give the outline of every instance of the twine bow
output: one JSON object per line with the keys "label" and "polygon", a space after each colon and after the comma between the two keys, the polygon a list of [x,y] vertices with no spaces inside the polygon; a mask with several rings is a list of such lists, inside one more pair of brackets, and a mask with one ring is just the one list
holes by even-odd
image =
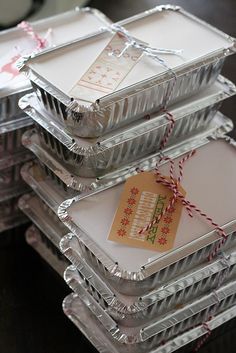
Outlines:
{"label": "twine bow", "polygon": [[161,157],[160,161],[168,161],[170,164],[170,179],[168,179],[160,173],[158,164],[155,170],[155,173],[157,177],[156,182],[161,184],[165,186],[172,191],[173,195],[167,207],[151,222],[145,227],[140,230],[139,235],[151,229],[155,224],[159,223],[163,216],[173,207],[175,203],[179,200],[186,209],[188,214],[192,219],[193,215],[193,211],[197,213],[213,226],[218,233],[221,237],[221,241],[215,246],[207,258],[210,260],[216,255],[227,239],[227,236],[224,231],[210,216],[205,213],[194,204],[187,200],[185,196],[180,192],[179,187],[180,183],[183,177],[183,166],[189,159],[195,155],[196,150],[192,150],[179,161],[178,166],[178,176],[176,180],[174,176],[175,174],[175,165],[173,160],[169,157]]}
{"label": "twine bow", "polygon": [[[116,57],[121,57],[126,51],[129,47],[132,47],[141,51],[147,56],[157,61],[163,66],[169,70],[170,70],[169,66],[165,63],[166,62],[157,55],[162,54],[180,55],[183,51],[183,50],[174,49],[158,48],[154,48],[144,43],[137,41],[125,28],[118,24],[111,24],[107,29],[113,33],[114,32],[121,35],[125,38],[126,42],[124,48],[121,52],[122,53],[117,54]],[[115,52],[112,52],[109,54],[115,56]]]}

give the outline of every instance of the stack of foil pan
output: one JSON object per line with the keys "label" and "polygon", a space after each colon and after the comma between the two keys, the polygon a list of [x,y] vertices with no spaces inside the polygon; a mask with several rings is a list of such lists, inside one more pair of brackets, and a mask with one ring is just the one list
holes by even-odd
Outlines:
{"label": "stack of foil pan", "polygon": [[[188,234],[187,241],[181,248],[174,249],[159,257],[153,252],[148,254],[144,250],[121,247],[122,251],[118,252],[117,244],[106,242],[106,223],[110,222],[109,218],[113,213],[115,188],[118,192],[119,186],[100,192],[95,192],[66,201],[59,207],[58,215],[73,232],[62,239],[60,245],[62,250],[74,266],[68,268],[65,273],[65,280],[76,293],[80,299],[100,322],[102,327],[106,332],[112,345],[117,346],[118,352],[154,352],[163,342],[170,341],[183,332],[208,321],[211,316],[215,317],[235,304],[235,266],[233,253],[235,248],[235,211],[230,212],[226,204],[233,205],[235,196],[232,192],[234,182],[235,164],[236,152],[235,148],[236,144],[233,140],[220,138],[201,146],[197,151],[199,158],[196,169],[191,165],[191,179],[193,172],[198,179],[201,173],[205,174],[205,182],[208,188],[208,199],[215,190],[222,189],[223,194],[217,192],[222,204],[215,215],[222,218],[221,225],[228,237],[221,250],[225,250],[219,258],[215,257],[211,262],[207,262],[207,258],[220,241],[215,232],[210,232],[198,236],[194,241],[188,240],[192,236]],[[220,164],[223,174],[230,169],[231,173],[227,179],[224,189],[220,180],[221,176],[215,177],[214,186],[209,186],[208,179],[211,175],[211,169],[215,169]],[[106,200],[106,207],[102,210],[96,211],[91,201],[100,205]],[[96,212],[100,220],[100,225],[94,235],[89,231],[98,223]],[[204,172],[199,163],[211,159],[211,164],[208,168],[204,163]],[[214,200],[212,206],[208,205],[207,214],[215,207]],[[222,199],[225,191],[228,196],[227,202]],[[188,176],[186,171],[184,182],[188,183]],[[184,237],[185,231],[181,227],[180,232]],[[197,222],[192,229],[197,232]],[[194,198],[194,192],[189,197]],[[146,258],[149,262],[140,260]],[[85,258],[88,263],[84,261],[80,258]],[[94,216],[88,218],[89,213]],[[189,194],[191,189],[186,189]],[[198,201],[204,200],[200,197]]]}
{"label": "stack of foil pan", "polygon": [[[17,208],[17,201],[16,197],[28,190],[20,174],[20,169],[23,163],[28,160],[33,158],[32,154],[22,146],[21,142],[22,134],[30,128],[32,128],[33,122],[30,117],[21,110],[18,105],[19,98],[32,91],[30,81],[21,74],[17,74],[16,67],[16,61],[21,56],[27,55],[35,50],[37,43],[22,29],[18,27],[12,29],[0,32],[0,51],[1,55],[0,66],[0,203],[1,211],[0,232],[4,231],[22,223],[27,219],[22,214]],[[110,24],[110,20],[104,15],[97,10],[88,8],[81,9],[77,8],[69,12],[32,23],[33,30],[39,35],[46,38],[46,47],[41,50],[47,50],[50,46],[56,47],[69,41],[84,37],[89,33],[94,32],[99,32],[101,26]],[[51,34],[47,34],[48,29]]]}
{"label": "stack of foil pan", "polygon": [[[215,310],[224,317],[228,313],[234,314],[235,308],[226,309],[232,306],[235,295],[235,283],[231,282],[211,294],[203,295],[216,287],[223,271],[227,272],[223,281],[234,280],[236,271],[236,251],[234,247],[224,254],[224,259],[220,257],[195,269],[191,272],[177,278],[159,290],[151,292],[147,295],[139,298],[130,297],[122,296],[111,290],[105,280],[101,281],[92,268],[81,259],[78,267],[69,266],[65,272],[65,279],[70,286],[78,295],[75,308],[79,309],[78,303],[79,299],[84,303],[83,308],[87,306],[96,316],[93,321],[100,320],[103,324],[100,330],[105,333],[112,346],[112,352],[119,348],[118,352],[127,351],[126,344],[130,345],[129,350],[136,352],[143,352],[147,351],[158,352],[158,348],[152,350],[152,346],[156,346],[156,341],[161,342],[165,339],[165,345],[170,346],[177,340],[181,341],[182,334],[175,339],[176,333],[187,328],[195,327],[214,307],[214,320],[219,317]],[[27,242],[60,274],[66,266],[65,257],[56,250],[60,239],[62,239],[65,229],[42,203],[39,198],[33,195],[25,195],[20,200],[20,207],[33,221],[38,226],[38,230],[31,226],[26,233]],[[185,345],[205,332],[200,330],[197,336],[190,334],[191,340],[186,340]],[[147,325],[146,322],[158,316],[158,325],[154,323]],[[228,270],[224,261],[227,257],[230,266]],[[68,310],[69,317],[75,313]],[[135,333],[134,324],[137,332]],[[120,313],[119,318],[116,316]]]}
{"label": "stack of foil pan", "polygon": [[[89,139],[77,138],[65,132],[61,127],[45,116],[37,103],[34,96],[27,95],[20,102],[21,108],[35,121],[36,127],[36,131],[29,134],[25,134],[26,138],[23,141],[24,145],[39,157],[43,162],[47,159],[46,153],[50,155],[64,167],[69,173],[73,174],[74,179],[85,178],[96,178],[113,171],[136,160],[159,150],[164,135],[169,126],[166,114],[155,114],[145,121],[145,117],[142,121],[137,122],[96,139]],[[175,117],[175,125],[174,130],[169,141],[169,145],[177,144],[179,142],[198,133],[207,129],[224,99],[228,98],[236,93],[236,88],[231,82],[220,76],[216,82],[208,89],[188,99],[183,102],[172,106],[170,110],[171,114]],[[83,186],[78,182],[77,188],[83,190]],[[35,142],[31,144],[28,139],[29,138]],[[45,150],[44,157],[40,157],[43,153]]]}
{"label": "stack of foil pan", "polygon": [[[110,41],[114,33],[111,27],[104,28],[101,33],[63,45],[55,50],[51,49],[44,53],[25,58],[22,64],[21,71],[26,73],[31,81],[40,103],[45,111],[49,113],[48,117],[63,125],[75,135],[94,138],[142,117],[146,114],[158,111],[161,107],[182,99],[214,83],[222,68],[226,56],[235,53],[235,40],[205,23],[176,6],[159,6],[117,23],[116,25],[125,27],[131,35],[155,48],[160,46],[182,50],[183,55],[160,55],[165,62],[164,66],[144,54],[139,59],[118,87],[112,93],[102,93],[103,84],[102,80],[99,94],[86,94],[81,87],[74,95],[71,91],[76,81],[87,72],[94,61]],[[158,31],[166,34],[160,39],[155,35]],[[199,41],[194,43],[191,38],[198,37]],[[61,68],[66,62],[66,68],[62,73]],[[100,72],[96,72],[94,79],[100,76]],[[188,36],[184,35],[185,31],[192,34]],[[79,66],[77,58],[81,58]],[[181,22],[181,26],[176,24]],[[93,79],[92,83],[96,84]]]}
{"label": "stack of foil pan", "polygon": [[25,150],[21,143],[22,134],[28,129],[32,127],[32,121],[28,116],[24,115],[25,116],[18,117],[17,120],[4,121],[0,121],[0,207],[1,211],[0,224],[0,232],[13,228],[23,223],[27,220],[21,212],[17,208],[17,197],[21,194],[27,191],[28,187],[21,177],[20,171],[22,166],[25,161],[32,159],[32,155],[29,151]]}
{"label": "stack of foil pan", "polygon": [[[64,311],[100,352],[125,352],[146,353],[171,352],[207,333],[206,328],[213,329],[235,316],[236,279],[236,219],[234,210],[236,170],[235,163],[235,141],[225,136],[232,128],[232,122],[218,111],[223,100],[234,95],[236,91],[235,87],[230,81],[219,75],[226,56],[235,53],[235,40],[197,19],[178,7],[169,5],[159,7],[120,22],[111,27],[108,23],[96,33],[24,58],[21,63],[21,69],[32,83],[33,91],[20,98],[19,106],[34,122],[34,128],[24,132],[22,139],[23,145],[37,158],[21,167],[21,176],[36,194],[27,194],[20,198],[19,207],[33,222],[38,229],[30,228],[27,241],[56,268],[45,248],[50,249],[63,264],[65,281],[75,293],[66,298],[63,305]],[[177,163],[192,149],[197,149],[196,157],[187,164],[182,183],[188,198],[192,199],[218,222],[226,234],[224,245],[216,230],[197,217],[189,218],[183,209],[173,249],[164,252],[132,247],[110,241],[108,237],[125,181],[130,177],[144,171],[153,172],[159,160],[159,170],[169,174],[169,163],[162,155],[170,157]],[[166,65],[157,64],[152,58],[142,55],[114,92],[88,94],[88,90],[71,89],[80,83],[79,78],[87,72],[91,65],[108,43],[119,26],[124,26],[135,38],[154,47],[161,46],[183,50],[184,55],[162,54]],[[175,120],[174,128],[164,148],[160,151],[163,141],[170,128],[170,115]],[[157,43],[155,32],[160,31],[166,35]],[[201,39],[198,45],[191,40],[196,36]],[[177,28],[171,34],[166,28]],[[214,201],[215,194],[221,202]],[[183,32],[189,33],[188,39]],[[82,59],[78,65],[78,56]],[[220,247],[221,253],[215,251]]]}
{"label": "stack of foil pan", "polygon": [[[0,121],[5,121],[14,120],[18,117],[22,116],[22,112],[18,105],[19,98],[32,90],[30,82],[22,75],[14,75],[10,69],[11,60],[17,55],[26,55],[30,53],[35,53],[35,48],[37,44],[31,37],[31,36],[18,27],[7,30],[1,31],[0,36],[1,69],[0,78]],[[34,22],[31,24],[34,31],[43,38],[46,38],[46,47],[42,48],[42,52],[47,50],[51,47],[56,47],[79,38],[85,37],[90,33],[100,31],[100,27],[110,23],[109,19],[99,11],[91,8],[76,8],[70,11]],[[50,31],[49,35],[46,34],[49,29]]]}
{"label": "stack of foil pan", "polygon": [[[75,294],[72,294],[65,298],[63,304],[63,308],[65,313],[78,328],[96,348],[101,353],[119,353],[123,352],[121,349],[121,345],[113,341],[110,336],[97,319],[82,301],[79,296]],[[185,332],[165,342],[159,347],[150,351],[150,353],[170,353],[180,349],[180,348],[193,342],[192,349],[196,348],[196,344],[194,341],[207,334],[208,331],[205,325],[200,324]],[[236,306],[232,306],[232,307],[215,316],[207,322],[209,329],[213,330],[232,319],[236,317]]]}
{"label": "stack of foil pan", "polygon": [[67,265],[65,258],[63,256],[59,251],[53,244],[49,242],[47,236],[39,230],[36,226],[32,225],[27,229],[27,230],[25,234],[26,242],[45,260],[62,278],[65,269]]}

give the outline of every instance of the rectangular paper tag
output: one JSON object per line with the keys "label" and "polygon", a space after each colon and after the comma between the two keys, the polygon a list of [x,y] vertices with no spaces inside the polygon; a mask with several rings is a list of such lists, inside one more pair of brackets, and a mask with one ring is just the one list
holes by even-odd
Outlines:
{"label": "rectangular paper tag", "polygon": [[[177,230],[181,215],[182,208],[182,204],[179,200],[175,204],[162,218],[159,223],[154,225],[151,229],[139,235],[139,231],[145,227],[163,211],[168,206],[173,195],[172,191],[165,186],[156,182],[156,176],[150,172],[142,172],[128,179],[125,184],[120,200],[119,206],[115,215],[108,239],[121,243],[137,247],[164,252],[173,248]],[[186,194],[182,187],[179,187],[184,197]]]}
{"label": "rectangular paper tag", "polygon": [[126,45],[126,38],[120,34],[115,34],[111,40],[87,71],[75,85],[70,92],[71,97],[82,99],[86,101],[93,101],[100,98],[100,97],[113,92],[123,80],[142,55],[141,51],[132,47],[128,47],[126,51],[119,57],[117,57],[123,50]]}

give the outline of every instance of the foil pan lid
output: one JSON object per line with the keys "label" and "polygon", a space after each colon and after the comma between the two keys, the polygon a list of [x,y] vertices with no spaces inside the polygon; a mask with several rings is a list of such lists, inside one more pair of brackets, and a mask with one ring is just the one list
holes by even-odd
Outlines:
{"label": "foil pan lid", "polygon": [[[76,7],[75,9],[30,23],[36,33],[42,36],[43,39],[45,35],[49,46],[55,48],[60,45],[69,41],[78,39],[81,35],[83,37],[89,33],[98,31],[101,26],[109,25],[112,22],[99,10],[87,7],[83,8]],[[0,53],[1,61],[4,65],[13,59],[19,51],[23,51],[22,55],[25,55],[24,50],[31,51],[34,49],[34,41],[21,28],[16,27],[0,32]],[[0,99],[9,96],[13,95],[16,93],[30,90],[31,86],[29,81],[22,75],[18,76],[3,82],[3,88],[1,83]],[[6,72],[6,75],[11,76],[11,70]],[[51,31],[46,36],[48,29]],[[44,47],[42,51],[47,50]]]}
{"label": "foil pan lid", "polygon": [[[149,33],[156,33],[145,24],[159,23],[154,16],[163,11],[166,21],[172,18],[171,13],[175,13],[176,15],[181,17],[182,21],[189,21],[192,25],[192,30],[198,26],[198,30],[203,30],[219,39],[219,43],[209,50],[209,43],[216,42],[208,38],[208,50],[197,52],[185,54],[185,60],[175,57],[175,64],[173,59],[168,57],[169,66],[174,70],[176,75],[183,74],[191,69],[196,68],[216,60],[221,59],[235,51],[235,43],[234,39],[216,29],[184,11],[179,7],[168,5],[163,5],[137,15],[117,23],[118,25],[125,26],[129,31],[129,24],[132,32],[136,28],[135,37],[140,37],[140,40],[150,43],[155,47],[154,38],[143,35]],[[59,77],[47,77],[47,75],[43,78],[38,66],[34,68],[34,64],[43,57],[44,61],[53,53],[59,56],[62,48],[64,53],[68,48],[72,52],[74,48],[78,49],[80,43],[86,44],[86,39],[89,45],[95,37],[97,43],[102,39],[104,43],[104,38],[109,41],[112,35],[111,31],[106,27],[99,32],[81,40],[72,41],[54,50],[50,49],[43,53],[25,59],[21,66],[21,71],[26,73],[31,80],[54,96],[66,105],[69,106],[71,102],[69,91],[61,83]],[[142,90],[151,85],[156,81],[161,82],[168,80],[173,77],[173,71],[157,65],[152,73],[147,74],[142,77],[138,83],[134,79],[135,75],[125,83],[120,85],[117,91],[106,95],[101,96],[98,100],[88,103],[89,99],[79,100],[80,104],[80,112],[83,111],[99,110],[102,105],[108,105],[115,100],[119,100],[123,97],[127,97],[135,91]],[[175,33],[171,32],[170,37],[172,42],[168,44],[173,46],[173,37]],[[168,28],[179,27],[170,22]],[[139,63],[143,61],[144,55],[135,67],[136,71]],[[204,31],[203,41],[207,35]],[[74,72],[73,74],[72,85],[74,84]],[[81,77],[84,72],[82,72],[78,75]],[[142,70],[139,70],[139,77]],[[178,37],[183,38],[183,34]],[[186,48],[189,48],[189,42]],[[67,72],[67,81],[69,80]],[[192,33],[193,36],[197,34]],[[98,52],[95,57],[100,53]]]}

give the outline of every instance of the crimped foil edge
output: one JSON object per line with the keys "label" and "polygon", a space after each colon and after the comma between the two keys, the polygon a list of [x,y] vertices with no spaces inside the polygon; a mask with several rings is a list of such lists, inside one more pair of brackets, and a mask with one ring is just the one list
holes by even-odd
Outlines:
{"label": "crimped foil edge", "polygon": [[[20,99],[19,104],[22,110],[26,113],[47,131],[59,140],[67,149],[76,154],[87,156],[95,155],[130,140],[129,134],[134,133],[133,138],[139,136],[143,135],[153,130],[157,130],[161,127],[168,125],[168,121],[165,117],[165,113],[153,117],[148,121],[131,128],[127,127],[124,132],[115,132],[105,135],[101,138],[95,139],[84,139],[92,144],[86,147],[78,144],[70,134],[62,130],[62,128],[57,121],[50,120],[50,116],[44,117],[42,113],[42,108],[40,112],[39,102],[38,105],[35,100],[36,94],[32,93],[27,95]],[[170,111],[174,116],[176,121],[183,119],[190,114],[192,114],[207,107],[222,101],[236,93],[236,88],[234,84],[223,76],[219,76],[217,80],[222,86],[222,91],[216,94],[205,97],[203,97],[194,102],[194,95],[192,104],[185,104],[183,108],[177,108],[177,115],[175,109]],[[199,100],[202,103],[199,106]],[[46,111],[45,114],[49,114]]]}
{"label": "crimped foil edge", "polygon": [[67,263],[57,257],[48,246],[44,244],[40,237],[39,230],[33,225],[26,230],[25,237],[27,243],[45,260],[63,279],[63,273],[67,265]]}
{"label": "crimped foil edge", "polygon": [[200,297],[200,298],[193,300],[182,308],[161,316],[159,319],[148,325],[143,327],[137,327],[131,335],[121,331],[120,327],[115,322],[87,291],[83,286],[83,279],[77,289],[77,293],[82,301],[83,301],[111,335],[112,338],[120,343],[124,343],[131,346],[140,343],[144,342],[156,335],[187,319],[199,313],[204,313],[208,308],[218,304],[218,301],[222,302],[226,298],[236,294],[236,281],[233,281],[221,287],[214,292]]}
{"label": "crimped foil edge", "polygon": [[[120,353],[121,346],[114,343],[102,329],[95,317],[91,317],[89,311],[79,298],[78,295],[72,293],[64,299],[62,307],[65,314],[85,336],[99,351],[101,353]],[[212,330],[232,319],[236,316],[236,306],[234,306],[229,309],[227,309],[221,313],[214,316],[211,320],[206,322],[207,326],[201,324],[167,341],[157,348],[152,350],[150,353],[171,353],[199,338],[208,332],[206,327],[208,327]],[[73,310],[73,306],[76,307],[76,311]],[[91,320],[92,322],[92,330],[91,327]]]}
{"label": "crimped foil edge", "polygon": [[[188,16],[202,25],[206,26],[232,42],[232,46],[235,45],[235,39],[227,35],[221,31],[207,24],[203,21],[192,15],[183,10],[179,7],[168,5],[161,5],[137,15],[117,23],[121,25],[124,25],[136,19],[142,18],[152,13],[165,10],[170,10],[179,11],[186,16]],[[55,87],[51,85],[52,89],[47,85],[49,84],[45,81],[40,81],[40,78],[36,78],[34,72],[26,65],[30,58],[26,58],[21,66],[21,70],[26,72],[32,81],[36,80],[39,86],[47,91],[68,107],[71,103],[70,97],[64,94],[59,90]],[[177,75],[182,74],[192,68],[196,68],[204,62],[204,64],[223,58],[228,55],[232,54],[235,50],[235,47],[234,50],[226,49],[220,50],[219,52],[211,54],[202,58],[199,65],[199,58],[197,64],[193,62],[191,67],[189,69],[189,63],[187,68],[177,69],[176,72]],[[77,112],[83,113],[90,112],[95,112],[102,109],[97,102],[96,104],[88,107],[84,106],[84,112],[81,112],[81,107],[77,106],[77,109],[74,110],[75,114]],[[112,100],[114,101],[114,96],[116,95],[121,96],[124,90],[125,93],[126,89],[124,89],[111,94]],[[97,33],[87,37],[95,37],[98,33],[104,32],[107,30],[105,29]],[[65,47],[69,45],[74,42],[60,46],[59,47]],[[163,80],[167,80],[170,75],[170,71],[167,76]],[[136,91],[138,84],[133,86]],[[100,100],[100,102],[104,101],[108,97],[104,97],[106,98]],[[53,49],[48,49],[45,53],[49,52]],[[144,81],[146,82],[153,81],[153,78],[148,81]],[[44,54],[37,54],[36,57],[42,55]],[[143,82],[140,83],[142,87]],[[45,85],[47,86],[45,89]]]}
{"label": "crimped foil edge", "polygon": [[[18,205],[22,212],[39,228],[41,232],[45,234],[52,243],[59,249],[59,243],[63,235],[67,234],[68,229],[67,231],[66,227],[63,227],[63,224],[57,226],[57,217],[56,212],[52,210],[48,213],[43,207],[49,207],[43,204],[43,201],[37,196],[31,192],[20,197],[18,201]],[[39,207],[39,211],[37,213],[37,207]],[[58,224],[61,223],[58,218]],[[54,212],[54,215],[50,214],[52,212]],[[36,203],[36,205],[33,204]]]}
{"label": "crimped foil edge", "polygon": [[[36,135],[33,130],[26,132],[23,136],[22,141],[26,148],[30,149],[39,159],[44,164],[59,178],[60,178],[66,186],[80,192],[91,192],[94,190],[101,188],[110,187],[125,180],[130,175],[136,174],[137,170],[137,167],[143,170],[149,170],[156,165],[156,160],[159,159],[159,152],[151,153],[148,158],[144,157],[120,168],[97,178],[84,178],[74,175],[65,167],[60,163],[44,148],[38,143],[32,142],[32,136]],[[193,139],[192,137],[188,139],[166,148],[164,152],[174,158],[179,155],[174,151],[178,150],[180,155],[191,149],[200,147],[204,144],[209,142],[209,137],[214,139],[222,136],[226,133],[231,131],[233,127],[232,121],[218,112],[213,121],[213,127],[210,125],[208,129],[199,134]]]}
{"label": "crimped foil edge", "polygon": [[[209,263],[204,264],[193,270],[168,282],[157,290],[153,290],[146,295],[139,297],[139,300],[135,301],[131,304],[127,305],[116,297],[115,293],[106,285],[105,280],[100,278],[90,266],[81,259],[80,264],[78,261],[77,266],[70,265],[65,272],[64,277],[66,281],[75,292],[77,288],[76,281],[77,275],[78,277],[77,270],[86,279],[89,281],[90,285],[94,287],[101,297],[106,302],[108,313],[109,311],[112,317],[112,313],[121,320],[128,316],[131,316],[144,310],[163,299],[165,299],[170,296],[175,295],[180,291],[185,289],[190,286],[201,282],[205,279],[221,272],[227,268],[225,261],[219,256],[216,260]],[[224,254],[229,257],[228,266],[236,265],[236,247],[235,251],[231,253],[229,251]],[[66,235],[61,241],[60,245],[61,251],[65,253],[69,251],[66,245],[67,241],[69,241],[69,235]],[[193,282],[186,284],[186,282],[190,279]],[[173,286],[175,287],[173,291]]]}

